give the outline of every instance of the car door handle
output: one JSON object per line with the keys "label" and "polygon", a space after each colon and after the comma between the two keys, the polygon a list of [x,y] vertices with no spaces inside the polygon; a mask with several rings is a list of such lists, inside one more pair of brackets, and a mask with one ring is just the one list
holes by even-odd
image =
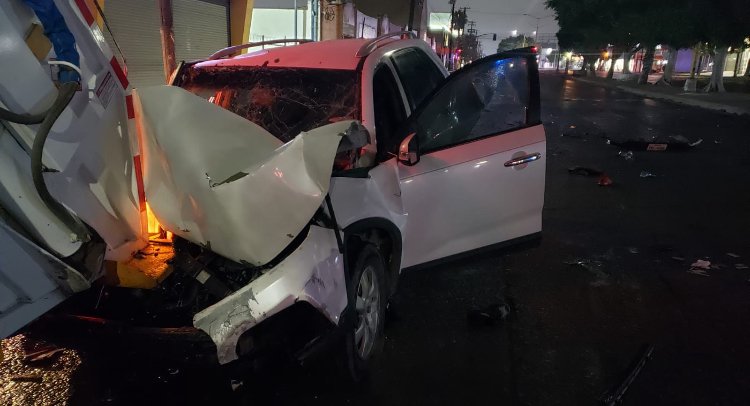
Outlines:
{"label": "car door handle", "polygon": [[504,163],[504,166],[507,167],[515,166],[529,163],[537,160],[541,158],[541,153],[535,153],[531,154],[512,159]]}

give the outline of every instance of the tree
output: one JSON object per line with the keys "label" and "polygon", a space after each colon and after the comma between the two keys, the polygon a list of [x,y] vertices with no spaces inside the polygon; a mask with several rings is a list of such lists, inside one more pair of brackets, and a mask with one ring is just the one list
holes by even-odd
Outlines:
{"label": "tree", "polygon": [[724,92],[723,75],[727,54],[730,47],[742,46],[743,39],[747,36],[750,30],[745,22],[750,16],[750,3],[746,0],[724,0],[720,1],[710,0],[692,0],[689,5],[691,12],[697,21],[696,28],[702,40],[712,45],[711,54],[714,60],[710,82],[703,90],[707,92]]}
{"label": "tree", "polygon": [[559,44],[561,49],[572,50],[574,49],[584,54],[584,72],[587,66],[592,74],[595,58],[585,54],[598,54],[607,47],[608,43],[607,39],[611,20],[608,16],[613,15],[614,9],[611,4],[615,0],[547,0],[545,4],[556,12],[556,18],[560,27],[557,35]]}
{"label": "tree", "polygon": [[660,44],[671,52],[665,74],[665,81],[671,80],[677,50],[698,42],[710,44],[715,59],[711,83],[706,90],[719,90],[723,88],[723,71],[727,50],[730,46],[737,47],[750,32],[746,22],[750,19],[750,1],[745,0],[546,0],[546,5],[555,11],[560,30],[558,37],[561,47],[597,53],[604,47],[611,47],[613,55],[622,50],[624,62],[624,72],[628,72],[630,56],[642,46],[647,52],[639,82],[645,83],[650,72],[654,44]]}
{"label": "tree", "polygon": [[516,36],[511,36],[501,40],[498,44],[497,52],[499,52],[522,48],[529,46],[534,43],[534,38],[521,34]]}
{"label": "tree", "polygon": [[461,57],[464,61],[469,62],[476,60],[480,58],[478,47],[478,41],[476,36],[472,34],[461,35],[457,40],[457,48],[461,50]]}

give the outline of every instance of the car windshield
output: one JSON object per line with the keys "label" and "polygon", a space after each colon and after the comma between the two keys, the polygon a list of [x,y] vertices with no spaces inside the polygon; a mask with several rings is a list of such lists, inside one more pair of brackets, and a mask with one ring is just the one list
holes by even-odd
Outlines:
{"label": "car windshield", "polygon": [[247,119],[261,126],[283,142],[288,142],[300,133],[334,122],[350,119],[359,119],[358,75],[355,71],[296,68],[242,67],[219,67],[201,68],[193,67],[186,72],[181,83],[181,87]]}

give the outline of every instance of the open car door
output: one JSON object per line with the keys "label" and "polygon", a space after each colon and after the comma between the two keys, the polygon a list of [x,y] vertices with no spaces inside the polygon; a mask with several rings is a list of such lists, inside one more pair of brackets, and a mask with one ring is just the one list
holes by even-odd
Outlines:
{"label": "open car door", "polygon": [[527,48],[493,55],[479,60],[449,76],[415,111],[410,119],[408,135],[399,146],[399,173],[403,203],[408,213],[404,266],[412,266],[471,250],[515,239],[540,232],[544,194],[546,145],[544,129],[540,120],[539,80],[535,53]]}

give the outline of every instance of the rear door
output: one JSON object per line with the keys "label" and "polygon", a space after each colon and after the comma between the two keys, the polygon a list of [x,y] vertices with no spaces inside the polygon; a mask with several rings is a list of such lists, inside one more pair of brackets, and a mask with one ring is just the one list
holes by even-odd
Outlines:
{"label": "rear door", "polygon": [[539,110],[539,87],[536,55],[528,49],[489,56],[456,72],[443,82],[438,89],[422,102],[410,119],[410,133],[415,133],[419,144],[420,161],[413,166],[399,165],[402,198],[408,214],[404,247],[405,253],[404,266],[411,266],[540,232],[544,192],[546,143]]}

